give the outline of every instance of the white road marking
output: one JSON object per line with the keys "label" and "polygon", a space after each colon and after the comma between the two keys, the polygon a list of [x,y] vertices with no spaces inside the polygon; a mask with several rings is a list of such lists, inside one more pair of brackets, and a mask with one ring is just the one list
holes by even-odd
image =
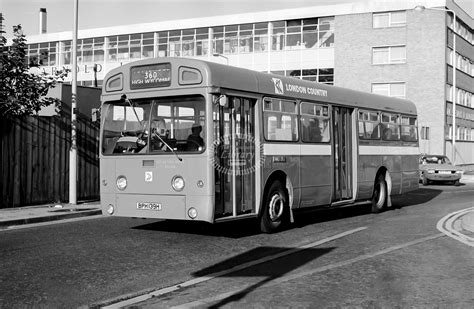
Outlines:
{"label": "white road marking", "polygon": [[[425,237],[403,244],[390,247],[374,253],[365,254],[348,260],[335,263],[307,271],[282,277],[261,285],[265,287],[269,287],[289,281],[298,279],[302,277],[312,275],[348,265],[372,258],[411,246],[431,240],[433,240],[444,236],[444,234],[440,233],[435,235]],[[237,294],[251,286],[250,284],[233,291],[224,293],[203,299],[179,305],[171,308],[191,308],[199,306],[208,305],[216,301],[219,301]]]}
{"label": "white road marking", "polygon": [[[141,302],[153,297],[159,296],[187,287],[211,280],[218,277],[227,275],[256,265],[270,261],[313,247],[353,234],[368,228],[366,227],[360,227],[320,240],[288,250],[239,265],[229,269],[221,271],[211,275],[196,278],[176,285],[161,289],[139,296],[102,307],[103,308],[120,308]],[[122,299],[125,297],[123,296],[117,298]]]}
{"label": "white road marking", "polygon": [[437,225],[437,229],[448,236],[461,242],[469,246],[474,247],[474,238],[468,236],[458,231],[454,227],[454,223],[461,217],[469,212],[474,211],[474,207],[461,210],[449,214],[444,217],[438,221]]}

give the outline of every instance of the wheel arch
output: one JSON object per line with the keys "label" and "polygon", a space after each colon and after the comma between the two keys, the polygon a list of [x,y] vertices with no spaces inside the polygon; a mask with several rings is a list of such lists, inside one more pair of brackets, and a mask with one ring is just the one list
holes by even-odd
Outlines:
{"label": "wheel arch", "polygon": [[260,205],[258,213],[258,216],[260,219],[263,213],[262,211],[263,207],[262,206],[264,203],[270,187],[274,181],[278,180],[284,185],[288,199],[290,216],[290,221],[293,222],[293,214],[292,209],[294,192],[293,185],[288,175],[284,171],[280,170],[275,170],[269,175],[265,181],[264,189],[260,199]]}

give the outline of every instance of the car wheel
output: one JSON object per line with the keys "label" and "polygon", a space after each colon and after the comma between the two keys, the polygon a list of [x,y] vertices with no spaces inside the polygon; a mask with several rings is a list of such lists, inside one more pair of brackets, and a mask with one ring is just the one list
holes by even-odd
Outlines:
{"label": "car wheel", "polygon": [[429,181],[424,175],[422,179],[422,184],[425,186],[429,184]]}
{"label": "car wheel", "polygon": [[457,180],[453,182],[454,186],[459,186],[460,184],[460,180]]}

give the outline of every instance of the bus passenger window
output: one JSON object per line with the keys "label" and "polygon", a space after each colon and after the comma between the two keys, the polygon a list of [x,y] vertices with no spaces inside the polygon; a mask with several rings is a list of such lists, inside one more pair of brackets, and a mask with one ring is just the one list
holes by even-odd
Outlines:
{"label": "bus passenger window", "polygon": [[382,139],[388,141],[396,141],[400,140],[400,132],[399,117],[397,114],[383,113],[382,116],[382,122],[383,126],[382,135]]}
{"label": "bus passenger window", "polygon": [[380,124],[379,113],[374,111],[359,111],[359,137],[362,139],[380,139],[381,135],[383,131],[383,126]]}
{"label": "bus passenger window", "polygon": [[418,140],[417,131],[417,126],[416,119],[417,118],[413,117],[402,116],[401,119],[401,139],[404,141],[416,141]]}
{"label": "bus passenger window", "polygon": [[265,139],[269,140],[292,141],[298,141],[297,120],[296,103],[291,101],[276,99],[269,99],[267,98],[264,103],[264,133]]}
{"label": "bus passenger window", "polygon": [[302,138],[303,142],[329,142],[329,110],[327,106],[320,105],[315,103],[301,102],[301,120]]}

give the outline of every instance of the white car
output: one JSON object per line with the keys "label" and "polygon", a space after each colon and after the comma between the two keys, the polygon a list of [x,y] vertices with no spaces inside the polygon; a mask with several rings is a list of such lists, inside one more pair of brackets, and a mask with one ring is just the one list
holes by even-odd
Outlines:
{"label": "white car", "polygon": [[420,180],[423,185],[427,185],[431,182],[451,182],[455,185],[459,185],[459,182],[462,176],[463,171],[460,169],[455,167],[446,156],[442,155],[422,155],[419,162]]}

